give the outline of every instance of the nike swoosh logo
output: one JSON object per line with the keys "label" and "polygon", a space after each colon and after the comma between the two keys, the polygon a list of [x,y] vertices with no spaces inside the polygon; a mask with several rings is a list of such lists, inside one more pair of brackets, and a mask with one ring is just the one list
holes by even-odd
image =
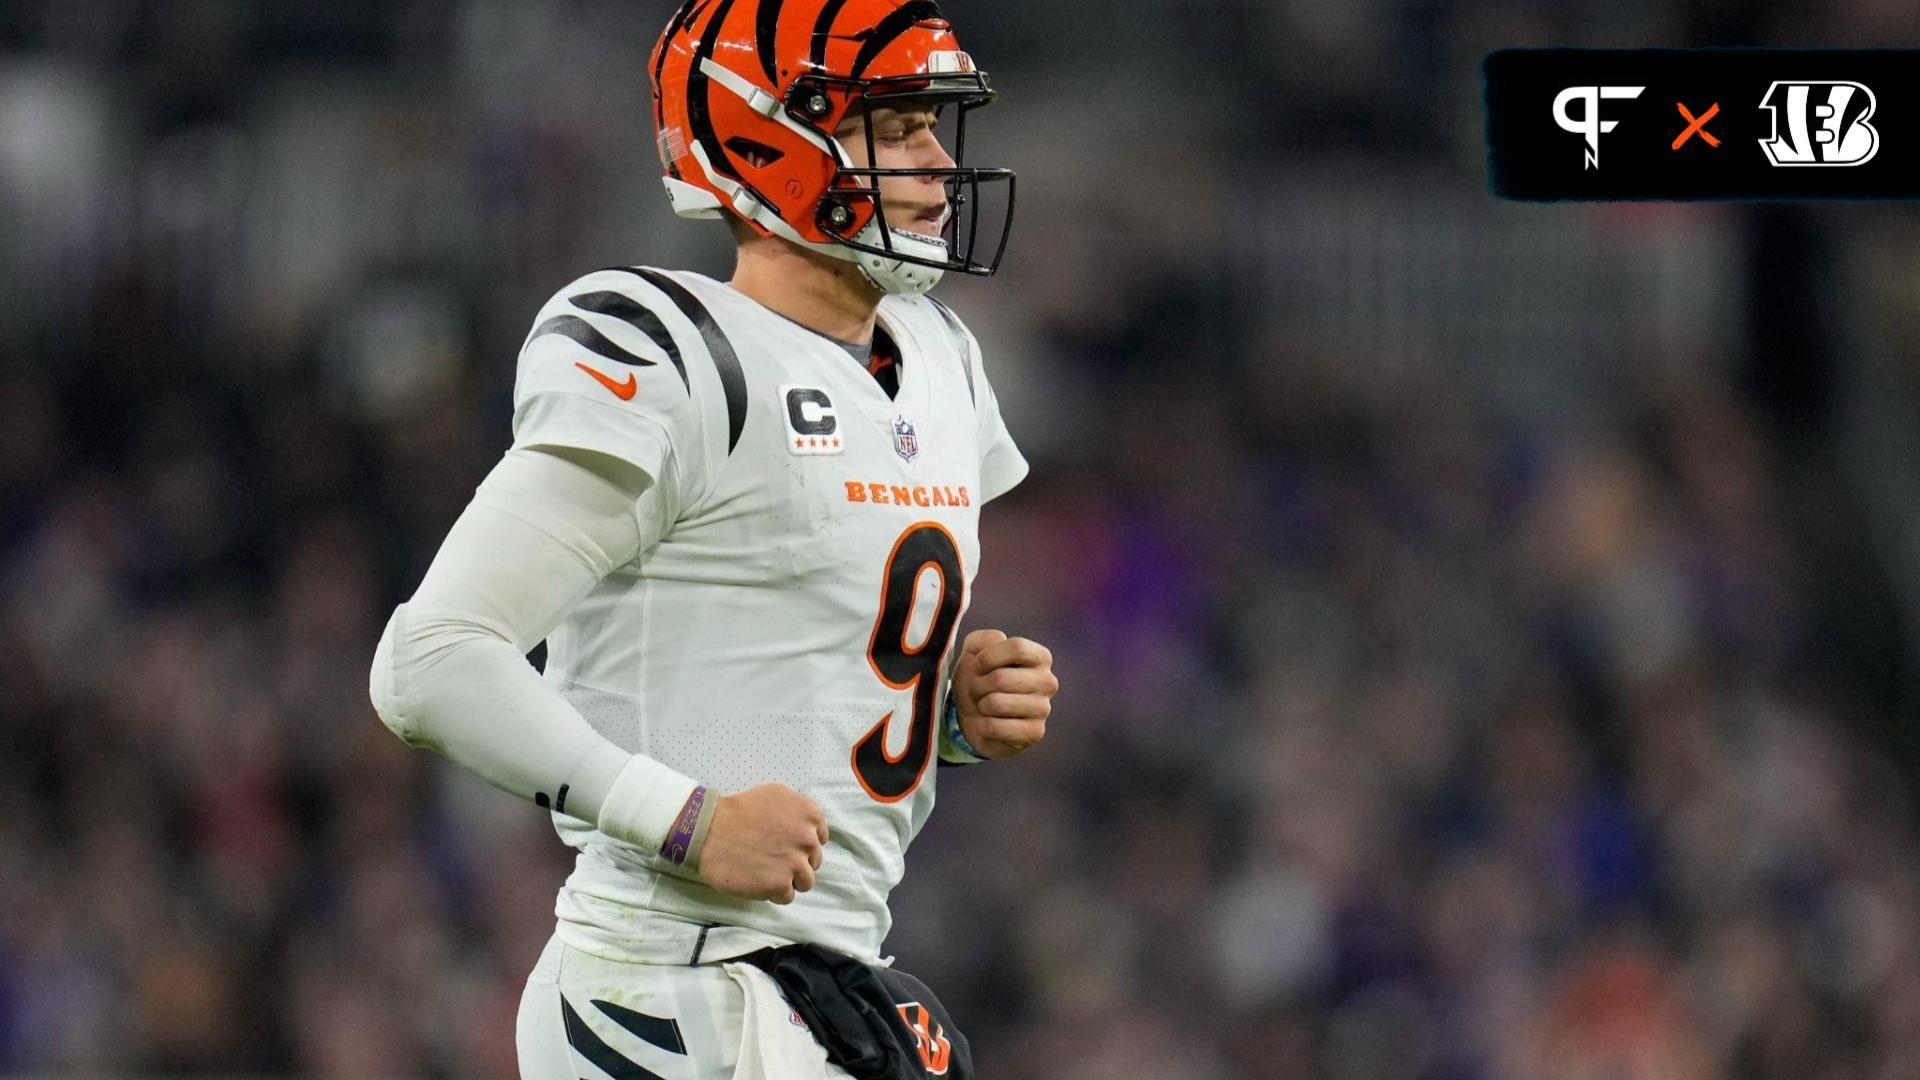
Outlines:
{"label": "nike swoosh logo", "polygon": [[576,362],[576,366],[599,382],[619,399],[624,401],[631,400],[637,392],[637,377],[630,371],[623,382],[614,380],[609,376],[583,362]]}

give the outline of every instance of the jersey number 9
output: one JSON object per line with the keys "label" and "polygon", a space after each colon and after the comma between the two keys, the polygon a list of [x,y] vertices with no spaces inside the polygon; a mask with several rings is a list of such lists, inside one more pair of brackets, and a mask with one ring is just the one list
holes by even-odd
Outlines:
{"label": "jersey number 9", "polygon": [[[895,542],[884,572],[880,610],[869,643],[868,659],[877,676],[891,689],[912,691],[912,707],[907,744],[897,756],[886,749],[894,712],[887,713],[854,747],[851,766],[865,791],[878,802],[893,803],[914,792],[935,752],[937,711],[945,660],[963,607],[964,577],[957,543],[945,527],[933,522],[919,522],[908,528]],[[908,642],[920,579],[929,569],[939,575],[939,598],[927,633],[917,646]]]}

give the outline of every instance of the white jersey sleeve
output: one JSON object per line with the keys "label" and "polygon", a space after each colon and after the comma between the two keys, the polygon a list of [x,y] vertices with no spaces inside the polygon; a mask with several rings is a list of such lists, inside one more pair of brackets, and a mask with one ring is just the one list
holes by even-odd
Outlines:
{"label": "white jersey sleeve", "polygon": [[973,393],[978,426],[977,438],[980,449],[980,501],[984,504],[1014,488],[1028,473],[1029,465],[1015,443],[1003,420],[993,388],[986,377],[978,340],[957,316],[942,302],[928,298],[960,342],[969,388]]}
{"label": "white jersey sleeve", "polygon": [[675,300],[683,286],[658,271],[638,268],[601,270],[583,276],[558,292],[542,307],[520,352],[514,390],[513,447],[586,451],[610,457],[640,470],[674,511],[696,502],[705,490],[716,439],[726,439],[730,418],[712,399],[724,396],[732,406],[733,386],[707,386],[720,359],[703,356],[710,339]]}
{"label": "white jersey sleeve", "polygon": [[646,757],[627,753],[594,731],[572,706],[526,662],[525,653],[551,632],[577,600],[640,547],[633,491],[553,454],[515,449],[497,464],[449,533],[416,593],[394,611],[375,654],[368,687],[381,721],[410,745],[433,748],[508,792],[587,821],[628,842],[658,848],[695,786],[694,780]]}

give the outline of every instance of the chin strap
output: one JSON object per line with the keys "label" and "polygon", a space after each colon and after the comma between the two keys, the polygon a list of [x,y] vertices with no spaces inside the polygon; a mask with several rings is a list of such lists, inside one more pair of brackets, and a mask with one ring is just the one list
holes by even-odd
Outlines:
{"label": "chin strap", "polygon": [[[934,287],[944,277],[944,270],[835,244],[838,251],[858,265],[866,277],[881,291],[890,295],[920,295]],[[895,229],[889,229],[893,246],[917,257],[929,259],[945,258],[947,254],[947,247],[914,234]],[[869,246],[880,246],[881,227],[876,215],[855,239]]]}

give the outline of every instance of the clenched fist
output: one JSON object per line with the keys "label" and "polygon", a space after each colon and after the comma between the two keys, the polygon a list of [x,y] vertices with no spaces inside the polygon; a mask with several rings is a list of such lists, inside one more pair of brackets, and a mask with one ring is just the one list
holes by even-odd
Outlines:
{"label": "clenched fist", "polygon": [[783,784],[768,783],[719,799],[698,859],[698,877],[718,891],[736,897],[785,904],[793,902],[797,893],[812,890],[830,832],[818,804]]}
{"label": "clenched fist", "polygon": [[1052,655],[1045,647],[1025,638],[1010,638],[999,630],[982,629],[967,634],[953,680],[952,693],[964,737],[979,754],[990,759],[1005,759],[1022,753],[1041,740],[1059,684],[1052,671]]}

